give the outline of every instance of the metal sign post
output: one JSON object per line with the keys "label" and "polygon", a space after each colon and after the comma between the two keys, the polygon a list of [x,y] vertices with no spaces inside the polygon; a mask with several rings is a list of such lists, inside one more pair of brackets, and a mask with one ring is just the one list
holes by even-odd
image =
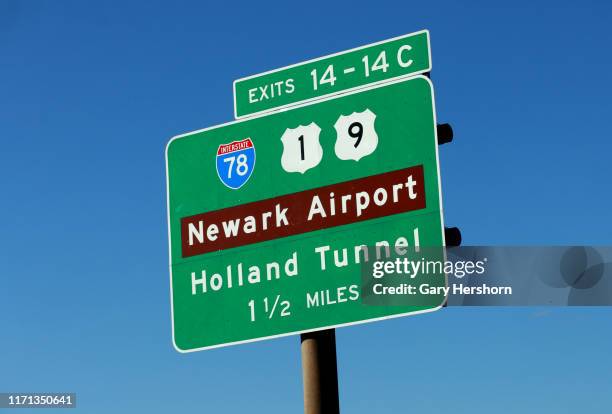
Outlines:
{"label": "metal sign post", "polygon": [[304,414],[334,414],[339,413],[339,400],[335,333],[333,329],[319,331],[302,334],[301,339],[302,364],[304,395]]}

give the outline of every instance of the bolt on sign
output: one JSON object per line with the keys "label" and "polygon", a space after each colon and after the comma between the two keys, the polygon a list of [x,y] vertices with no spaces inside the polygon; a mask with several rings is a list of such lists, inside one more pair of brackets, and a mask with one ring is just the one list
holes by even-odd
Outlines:
{"label": "bolt on sign", "polygon": [[425,73],[431,71],[431,59],[429,34],[427,30],[420,31],[316,59],[236,80],[234,84],[234,112],[237,119],[247,116],[289,106],[298,102],[304,102],[341,91],[378,83],[392,79]]}
{"label": "bolt on sign", "polygon": [[176,349],[185,352],[423,312],[439,309],[440,303],[417,306],[369,306],[361,302],[361,265],[409,248],[444,245],[433,88],[429,79],[421,76],[393,81],[268,114],[173,137],[166,149],[173,338]]}

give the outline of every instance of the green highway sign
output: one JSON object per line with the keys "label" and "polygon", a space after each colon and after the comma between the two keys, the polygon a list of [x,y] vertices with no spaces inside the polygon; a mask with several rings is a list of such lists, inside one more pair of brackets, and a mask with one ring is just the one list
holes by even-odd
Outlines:
{"label": "green highway sign", "polygon": [[234,84],[234,112],[237,119],[251,115],[261,113],[343,91],[392,79],[425,73],[431,71],[431,59],[429,35],[427,29],[391,39],[263,73],[236,80]]}
{"label": "green highway sign", "polygon": [[263,116],[254,117],[174,137],[167,145],[166,152],[173,341],[178,351],[185,352],[435,310],[445,298],[440,296],[436,303],[417,301],[409,306],[371,305],[362,302],[361,268],[366,264],[422,246],[444,246],[444,240],[433,86],[425,76],[409,77],[304,104]]}

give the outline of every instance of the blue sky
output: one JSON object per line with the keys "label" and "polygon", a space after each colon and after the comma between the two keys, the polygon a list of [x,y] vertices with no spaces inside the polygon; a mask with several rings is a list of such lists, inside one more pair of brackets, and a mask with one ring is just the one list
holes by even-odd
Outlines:
{"label": "blue sky", "polygon": [[[26,2],[0,1],[0,184],[3,196],[0,206],[0,391],[77,391],[81,413],[245,412],[299,412],[303,404],[298,336],[187,355],[178,354],[171,345],[165,197],[164,145],[172,135],[230,121],[233,79],[425,28],[430,29],[438,119],[454,125],[456,141],[440,149],[446,224],[461,227],[465,244],[610,244],[610,182],[612,59],[610,54],[612,10],[609,2],[483,2],[462,5],[457,2],[376,2],[369,5],[340,1],[296,3],[174,2]],[[612,404],[611,309],[447,309],[428,315],[342,329],[337,332],[341,401],[344,412],[490,413],[539,412],[606,412]]]}

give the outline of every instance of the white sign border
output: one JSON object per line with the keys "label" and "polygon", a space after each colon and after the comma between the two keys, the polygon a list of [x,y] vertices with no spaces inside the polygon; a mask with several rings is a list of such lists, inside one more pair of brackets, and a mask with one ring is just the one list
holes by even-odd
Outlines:
{"label": "white sign border", "polygon": [[[167,217],[168,225],[168,238],[170,285],[170,299],[172,334],[172,342],[175,349],[180,353],[189,353],[242,344],[306,333],[374,322],[390,319],[433,312],[442,308],[447,300],[446,296],[438,307],[424,310],[403,313],[339,324],[298,331],[294,331],[285,333],[219,344],[186,350],[178,347],[175,340],[172,271],[172,250],[171,239],[169,183],[168,150],[173,141],[196,134],[264,117],[271,114],[266,113],[217,125],[202,129],[178,135],[171,138],[165,149],[166,173]],[[443,246],[446,246],[444,227],[444,217],[443,210],[437,127],[437,119],[434,88],[433,84],[428,77],[420,75],[403,75],[405,76],[368,85],[357,90],[339,92],[325,97],[319,97],[316,102],[326,101],[368,90],[375,89],[385,86],[419,79],[423,79],[429,84],[432,98],[433,121],[436,155],[441,230]],[[312,105],[314,102],[302,102],[297,105],[278,109],[274,113],[286,112],[290,110]]]}

